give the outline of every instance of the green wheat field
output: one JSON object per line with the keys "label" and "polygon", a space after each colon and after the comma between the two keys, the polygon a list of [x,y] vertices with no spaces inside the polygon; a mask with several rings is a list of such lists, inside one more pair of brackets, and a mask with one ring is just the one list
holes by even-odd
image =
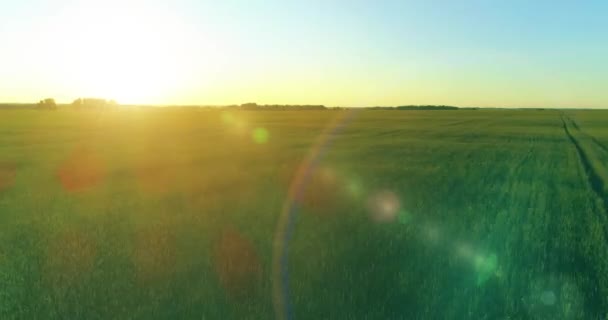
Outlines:
{"label": "green wheat field", "polygon": [[[76,111],[0,110],[0,319],[274,319],[277,315],[276,294],[283,297],[288,319],[608,319],[608,111],[540,110],[396,110],[256,111],[199,109],[133,108],[109,111]],[[273,286],[281,278],[273,264],[277,225],[288,202],[294,209],[289,235],[281,240],[286,249],[283,291],[276,292]],[[306,171],[307,177],[299,195],[290,197],[290,187]]]}

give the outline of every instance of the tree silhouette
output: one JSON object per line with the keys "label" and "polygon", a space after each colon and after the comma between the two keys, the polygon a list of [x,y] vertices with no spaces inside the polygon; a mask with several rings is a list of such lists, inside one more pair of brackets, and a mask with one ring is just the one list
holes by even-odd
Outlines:
{"label": "tree silhouette", "polygon": [[52,98],[45,98],[47,99],[40,100],[37,105],[38,108],[42,110],[55,110],[57,107],[55,100]]}
{"label": "tree silhouette", "polygon": [[72,106],[73,106],[77,108],[90,109],[99,109],[103,108],[114,107],[118,105],[116,101],[112,100],[108,100],[97,98],[79,98],[73,101]]}

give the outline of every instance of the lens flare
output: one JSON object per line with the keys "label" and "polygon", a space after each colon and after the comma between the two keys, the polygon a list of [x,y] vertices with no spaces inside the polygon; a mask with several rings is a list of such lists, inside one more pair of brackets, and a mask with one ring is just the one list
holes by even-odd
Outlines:
{"label": "lens flare", "polygon": [[229,297],[240,300],[252,295],[259,286],[262,278],[262,266],[254,244],[234,228],[229,228],[223,231],[214,248],[215,268],[220,283],[223,287]]}
{"label": "lens flare", "polygon": [[352,179],[347,182],[346,186],[346,190],[347,190],[349,194],[356,198],[361,196],[363,192],[363,187],[361,183],[358,179]]}
{"label": "lens flare", "polygon": [[281,320],[286,319],[292,319],[293,311],[290,300],[289,285],[289,241],[292,235],[298,208],[297,204],[302,197],[302,193],[306,193],[306,187],[310,179],[311,173],[315,171],[315,167],[330,146],[335,136],[352,121],[357,112],[350,111],[348,112],[340,113],[325,129],[313,146],[308,155],[298,168],[289,188],[288,196],[279,215],[274,237],[273,242],[272,277],[272,282],[273,304],[276,318]]}
{"label": "lens flare", "polygon": [[540,297],[540,301],[545,305],[550,306],[554,305],[556,302],[557,298],[554,291],[550,290],[547,290],[543,292]]}
{"label": "lens flare", "polygon": [[79,147],[72,152],[57,169],[57,177],[64,190],[71,192],[80,192],[94,187],[100,184],[104,178],[105,170],[103,162],[98,158],[97,154],[90,149],[83,147]]}
{"label": "lens flare", "polygon": [[231,125],[235,124],[237,120],[236,119],[234,115],[228,112],[222,112],[221,117],[222,122],[227,125]]}
{"label": "lens flare", "polygon": [[529,314],[532,318],[547,319],[588,319],[590,315],[585,313],[585,296],[572,278],[565,274],[550,274],[550,275],[532,279],[529,283],[529,295],[523,297],[522,301],[527,308]]}
{"label": "lens flare", "polygon": [[477,275],[477,284],[478,286],[482,285],[488,281],[491,277],[495,275],[498,266],[496,254],[493,253],[487,256],[479,255],[475,256],[474,260],[474,264]]}
{"label": "lens flare", "polygon": [[270,134],[269,133],[267,129],[260,127],[253,129],[252,135],[253,141],[258,144],[264,144],[268,142]]}
{"label": "lens flare", "polygon": [[[239,136],[244,135],[249,135],[250,133],[248,129],[247,123],[245,120],[231,112],[223,111],[220,116],[221,121],[224,125],[228,126],[232,133],[239,135]],[[251,133],[254,140],[255,140],[254,133]]]}
{"label": "lens flare", "polygon": [[12,186],[15,180],[16,174],[16,169],[14,165],[7,163],[0,163],[0,192],[1,192],[7,189],[11,186]]}
{"label": "lens flare", "polygon": [[397,196],[391,191],[386,190],[375,193],[369,200],[368,204],[371,214],[372,219],[376,222],[391,222],[395,220],[400,209],[401,204]]}

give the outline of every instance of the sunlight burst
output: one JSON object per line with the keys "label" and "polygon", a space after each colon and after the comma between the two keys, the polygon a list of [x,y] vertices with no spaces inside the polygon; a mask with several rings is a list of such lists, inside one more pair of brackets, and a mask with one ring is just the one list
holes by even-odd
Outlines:
{"label": "sunlight burst", "polygon": [[189,35],[187,27],[180,22],[178,18],[163,10],[142,4],[137,7],[106,3],[81,3],[64,10],[54,21],[50,31],[49,46],[59,48],[48,53],[47,59],[53,62],[55,74],[68,89],[80,95],[115,99],[121,103],[150,103],[165,100],[177,94],[177,90],[187,82],[187,71],[188,52],[185,48]]}

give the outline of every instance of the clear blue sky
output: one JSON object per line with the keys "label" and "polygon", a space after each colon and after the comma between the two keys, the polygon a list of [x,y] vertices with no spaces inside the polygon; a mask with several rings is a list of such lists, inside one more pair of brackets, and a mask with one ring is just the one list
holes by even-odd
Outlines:
{"label": "clear blue sky", "polygon": [[33,101],[49,96],[65,102],[83,95],[105,96],[122,102],[143,103],[224,104],[252,101],[260,103],[302,103],[357,106],[365,105],[446,104],[465,106],[501,106],[608,107],[608,1],[336,1],[131,1],[24,0],[0,2],[0,101]]}

